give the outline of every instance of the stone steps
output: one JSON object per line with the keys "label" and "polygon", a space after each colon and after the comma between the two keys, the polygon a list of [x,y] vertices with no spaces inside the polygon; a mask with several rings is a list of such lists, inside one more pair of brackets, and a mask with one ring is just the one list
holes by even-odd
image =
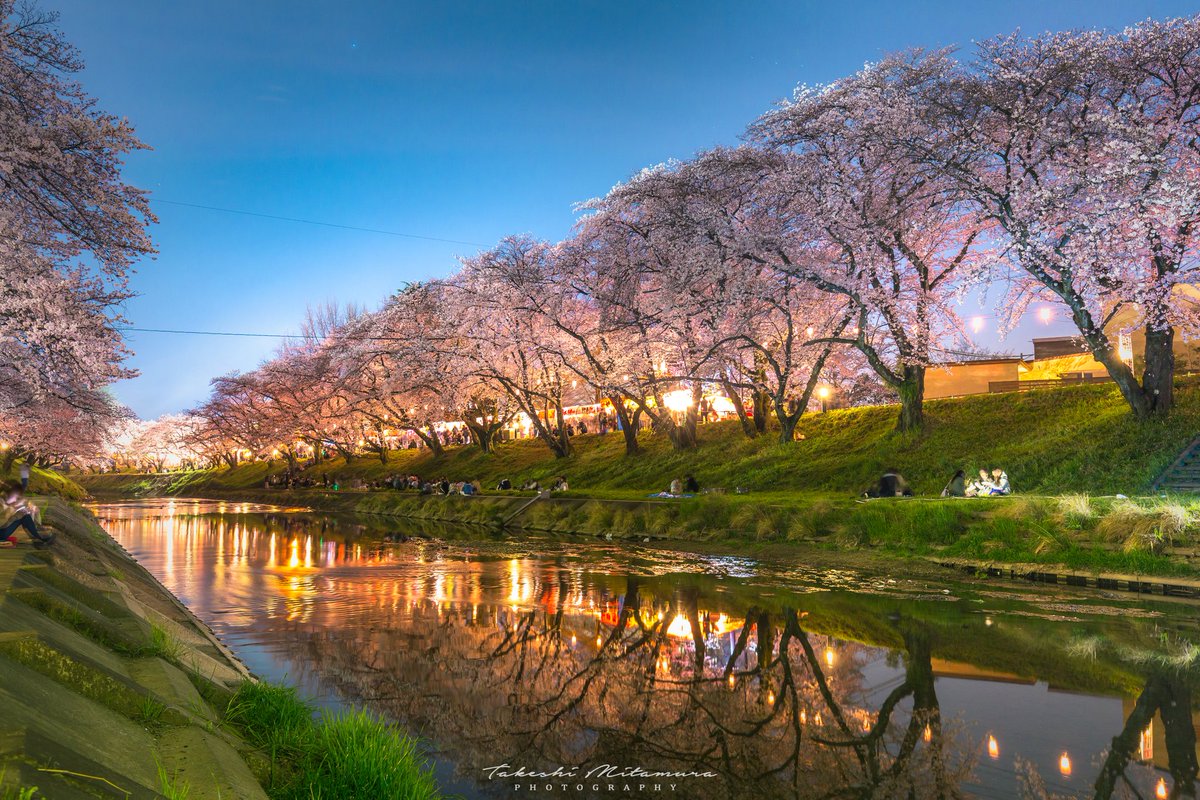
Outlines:
{"label": "stone steps", "polygon": [[1200,437],[1197,437],[1184,449],[1176,459],[1159,477],[1152,486],[1153,491],[1188,493],[1200,492]]}

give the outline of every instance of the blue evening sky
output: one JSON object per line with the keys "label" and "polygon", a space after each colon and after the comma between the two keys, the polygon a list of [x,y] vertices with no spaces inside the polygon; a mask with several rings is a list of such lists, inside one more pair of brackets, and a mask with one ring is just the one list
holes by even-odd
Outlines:
{"label": "blue evening sky", "polygon": [[[140,265],[126,313],[135,327],[278,333],[295,332],[306,305],[333,299],[375,306],[406,281],[446,275],[463,256],[514,232],[561,239],[574,223],[573,204],[604,192],[644,166],[737,140],[745,125],[800,83],[828,82],[895,48],[960,44],[1011,31],[1123,26],[1140,19],[1194,13],[1195,5],[1175,0],[1014,0],[1010,2],[568,2],[458,2],[226,0],[40,0],[41,7],[61,12],[60,26],[88,61],[81,80],[105,109],[128,117],[151,150],[131,157],[126,177],[164,200],[455,240],[450,243],[309,225],[155,202],[157,258]],[[116,396],[144,418],[184,409],[205,398],[211,376],[254,367],[274,350],[275,340],[130,333],[140,377],[117,385]],[[1065,332],[1061,325],[1026,324],[1000,346],[1029,353],[1029,337]]]}

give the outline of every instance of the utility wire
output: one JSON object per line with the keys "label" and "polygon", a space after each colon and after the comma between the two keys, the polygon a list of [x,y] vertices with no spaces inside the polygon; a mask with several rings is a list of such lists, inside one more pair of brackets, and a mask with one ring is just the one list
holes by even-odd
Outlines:
{"label": "utility wire", "polygon": [[[184,335],[259,338],[294,339],[304,339],[322,341],[329,337],[311,334],[298,333],[294,334],[283,334],[254,332],[208,331],[147,328],[124,326],[117,326],[117,330],[123,332],[150,333]],[[380,337],[346,336],[342,335],[335,338],[350,341],[407,341],[399,337]]]}
{"label": "utility wire", "polygon": [[157,198],[152,198],[151,202],[247,216],[348,230],[373,233],[420,240],[484,247],[489,246],[481,243],[378,229],[299,218],[240,210]]}

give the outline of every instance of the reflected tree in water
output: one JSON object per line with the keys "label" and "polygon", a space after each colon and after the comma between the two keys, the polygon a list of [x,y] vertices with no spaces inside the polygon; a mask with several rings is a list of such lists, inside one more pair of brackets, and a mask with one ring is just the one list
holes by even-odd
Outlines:
{"label": "reflected tree in water", "polygon": [[581,772],[606,764],[672,772],[709,772],[716,777],[686,779],[688,797],[956,798],[972,766],[976,749],[950,733],[940,714],[931,661],[934,634],[920,623],[903,618],[892,620],[904,645],[904,678],[880,704],[871,705],[861,667],[878,652],[807,631],[800,610],[750,608],[737,632],[720,630],[718,615],[700,610],[698,591],[682,588],[669,600],[646,595],[638,578],[629,578],[623,595],[607,597],[610,609],[598,619],[571,613],[566,569],[531,610],[418,602],[411,611],[423,620],[402,629],[355,636],[352,625],[314,635],[318,668],[350,695],[369,702],[448,745],[465,773],[504,763],[535,769],[582,764]]}

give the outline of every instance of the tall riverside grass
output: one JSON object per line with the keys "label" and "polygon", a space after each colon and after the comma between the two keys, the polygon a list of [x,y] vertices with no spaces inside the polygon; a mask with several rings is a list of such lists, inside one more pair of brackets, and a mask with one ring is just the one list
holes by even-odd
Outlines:
{"label": "tall riverside grass", "polygon": [[269,796],[277,800],[333,800],[337,798],[394,798],[398,800],[424,800],[440,797],[435,784],[414,740],[400,733],[382,719],[366,711],[352,711],[314,720],[314,709],[299,698],[294,688],[249,681],[241,686],[226,709],[225,717],[247,740],[264,751],[269,758],[269,772],[264,781]]}

